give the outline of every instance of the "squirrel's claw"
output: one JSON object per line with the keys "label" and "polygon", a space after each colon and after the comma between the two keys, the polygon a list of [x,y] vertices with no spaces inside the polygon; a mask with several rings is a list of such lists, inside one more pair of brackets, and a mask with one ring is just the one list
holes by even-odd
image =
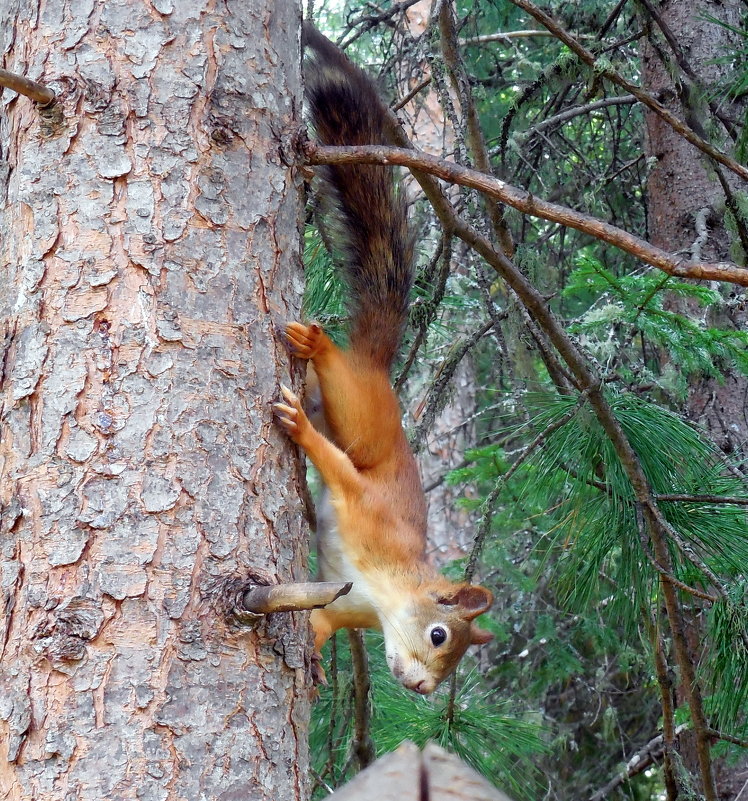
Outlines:
{"label": "squirrel's claw", "polygon": [[315,651],[312,655],[310,669],[312,681],[315,686],[321,685],[328,686],[328,684],[324,670],[321,665],[322,658],[320,653]]}

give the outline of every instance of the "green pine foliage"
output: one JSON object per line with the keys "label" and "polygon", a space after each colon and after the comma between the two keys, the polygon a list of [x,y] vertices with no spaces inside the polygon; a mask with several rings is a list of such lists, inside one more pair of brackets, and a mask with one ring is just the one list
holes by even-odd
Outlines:
{"label": "green pine foliage", "polygon": [[[648,654],[648,610],[661,607],[658,575],[642,544],[631,488],[611,445],[593,415],[584,406],[561,427],[551,431],[504,488],[493,519],[492,537],[484,561],[497,567],[513,602],[504,626],[524,627],[521,640],[527,665],[504,659],[488,674],[499,692],[519,692],[527,702],[534,698],[546,704],[558,686],[589,680],[603,698],[612,688],[599,687],[601,676],[586,677],[594,664],[605,664],[618,681],[627,676],[640,686],[627,691],[639,697],[643,690],[657,693]],[[714,726],[744,737],[748,721],[748,654],[741,636],[748,628],[748,612],[745,576],[748,563],[748,524],[745,505],[696,501],[661,501],[664,515],[685,540],[692,553],[729,588],[729,599],[716,602],[706,613],[706,643],[700,669],[709,682],[708,709]],[[723,457],[705,436],[675,413],[629,393],[608,394],[617,419],[634,446],[656,494],[712,495],[748,499],[745,482],[726,471]],[[487,489],[507,470],[506,448],[500,444],[469,453],[472,464],[452,474],[453,481],[477,483]],[[526,440],[551,428],[575,409],[576,399],[544,393],[525,397],[532,410]],[[708,577],[675,543],[671,547],[677,579],[706,591],[714,590]],[[562,715],[554,714],[546,733],[558,743],[582,743]],[[549,603],[547,585],[553,586],[551,609],[527,625],[527,598],[535,607]],[[683,594],[685,609],[700,616],[703,603]],[[621,726],[627,711],[609,705],[609,715]],[[506,569],[507,564],[516,564],[519,551],[524,572]],[[527,532],[518,543],[516,530]],[[581,741],[595,728],[588,726]]]}
{"label": "green pine foliage", "polygon": [[[567,280],[562,294],[564,298],[587,301],[589,307],[570,328],[572,332],[585,335],[585,342],[601,362],[614,365],[630,381],[636,380],[637,373],[662,384],[663,389],[674,390],[667,373],[659,377],[640,357],[642,342],[656,353],[667,352],[671,364],[685,377],[697,373],[720,377],[725,371],[736,370],[748,375],[748,332],[707,326],[702,317],[687,317],[667,309],[666,305],[674,296],[692,301],[700,310],[720,302],[719,293],[711,287],[677,280],[653,270],[617,276],[597,259],[588,255],[581,255]],[[620,348],[622,341],[640,345],[639,352],[635,349],[628,353]]]}
{"label": "green pine foliage", "polygon": [[[456,754],[492,781],[520,798],[533,797],[540,788],[537,762],[547,750],[539,721],[525,714],[509,698],[501,698],[490,692],[476,671],[461,670],[461,679],[454,703],[450,704],[449,687],[445,685],[429,698],[417,696],[401,687],[391,676],[385,662],[382,636],[375,632],[366,632],[366,643],[372,682],[371,707],[372,714],[371,733],[378,755],[391,751],[406,739],[422,746],[431,740]],[[320,696],[315,708],[310,743],[315,772],[327,783],[338,785],[351,769],[350,747],[353,730],[351,707],[353,693],[350,660],[346,636],[338,635],[336,639],[335,675],[328,675],[328,687],[320,687]],[[324,797],[323,785],[320,781],[319,797]]]}

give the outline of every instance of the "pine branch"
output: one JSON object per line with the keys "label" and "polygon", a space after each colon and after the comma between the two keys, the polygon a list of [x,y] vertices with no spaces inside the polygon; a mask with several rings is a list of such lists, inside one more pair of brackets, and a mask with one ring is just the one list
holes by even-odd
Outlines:
{"label": "pine branch", "polygon": [[561,428],[575,416],[584,403],[590,390],[579,393],[576,404],[566,414],[559,418],[536,436],[533,440],[522,452],[509,468],[497,481],[494,487],[481,506],[481,517],[478,523],[476,533],[464,574],[466,582],[472,581],[484,544],[489,532],[494,511],[494,505],[507,482],[536,449],[542,445],[552,433]]}
{"label": "pine branch", "polygon": [[685,583],[676,578],[672,570],[659,563],[649,548],[647,533],[644,524],[643,517],[640,506],[637,511],[637,523],[639,531],[639,536],[642,549],[647,559],[653,567],[660,575],[664,579],[670,584],[695,597],[697,597],[712,603],[717,602],[717,597],[704,592]]}
{"label": "pine branch", "polygon": [[[718,595],[725,604],[730,604],[730,599],[727,590],[714,573],[698,556],[690,545],[684,539],[675,528],[663,519],[663,523],[669,536],[674,540],[683,555],[708,578]],[[748,650],[748,632],[741,630],[740,635],[746,650]],[[716,603],[717,597],[703,595],[704,599],[709,599]]]}
{"label": "pine branch", "polygon": [[[610,440],[643,511],[656,560],[670,576],[673,572],[664,519],[654,499],[651,486],[638,457],[602,392],[600,379],[589,366],[587,361],[549,308],[544,298],[508,258],[477,231],[457,216],[452,205],[432,176],[417,166],[413,173],[448,232],[453,232],[471,246],[487,261],[515,292],[520,301],[548,337],[580,385],[589,392],[589,402],[601,426]],[[673,583],[661,574],[661,586],[677,659],[694,726],[701,776],[707,801],[717,801],[710,755],[706,721],[700,689],[696,681],[694,665],[686,643],[681,606]],[[390,123],[393,140],[408,148],[410,143],[394,118]]]}

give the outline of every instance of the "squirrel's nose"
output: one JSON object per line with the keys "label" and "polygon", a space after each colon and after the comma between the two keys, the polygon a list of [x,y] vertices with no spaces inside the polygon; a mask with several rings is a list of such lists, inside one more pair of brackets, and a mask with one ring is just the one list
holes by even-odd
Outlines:
{"label": "squirrel's nose", "polygon": [[409,689],[417,693],[422,694],[427,694],[431,691],[426,680],[422,678],[421,680],[409,682],[404,682],[404,686]]}

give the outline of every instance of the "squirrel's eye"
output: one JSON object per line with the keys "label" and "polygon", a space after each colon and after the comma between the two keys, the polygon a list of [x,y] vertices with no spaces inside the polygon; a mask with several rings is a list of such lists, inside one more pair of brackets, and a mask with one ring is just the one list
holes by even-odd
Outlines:
{"label": "squirrel's eye", "polygon": [[437,647],[443,644],[447,639],[447,633],[445,629],[439,626],[435,626],[430,633],[430,638],[433,645]]}

